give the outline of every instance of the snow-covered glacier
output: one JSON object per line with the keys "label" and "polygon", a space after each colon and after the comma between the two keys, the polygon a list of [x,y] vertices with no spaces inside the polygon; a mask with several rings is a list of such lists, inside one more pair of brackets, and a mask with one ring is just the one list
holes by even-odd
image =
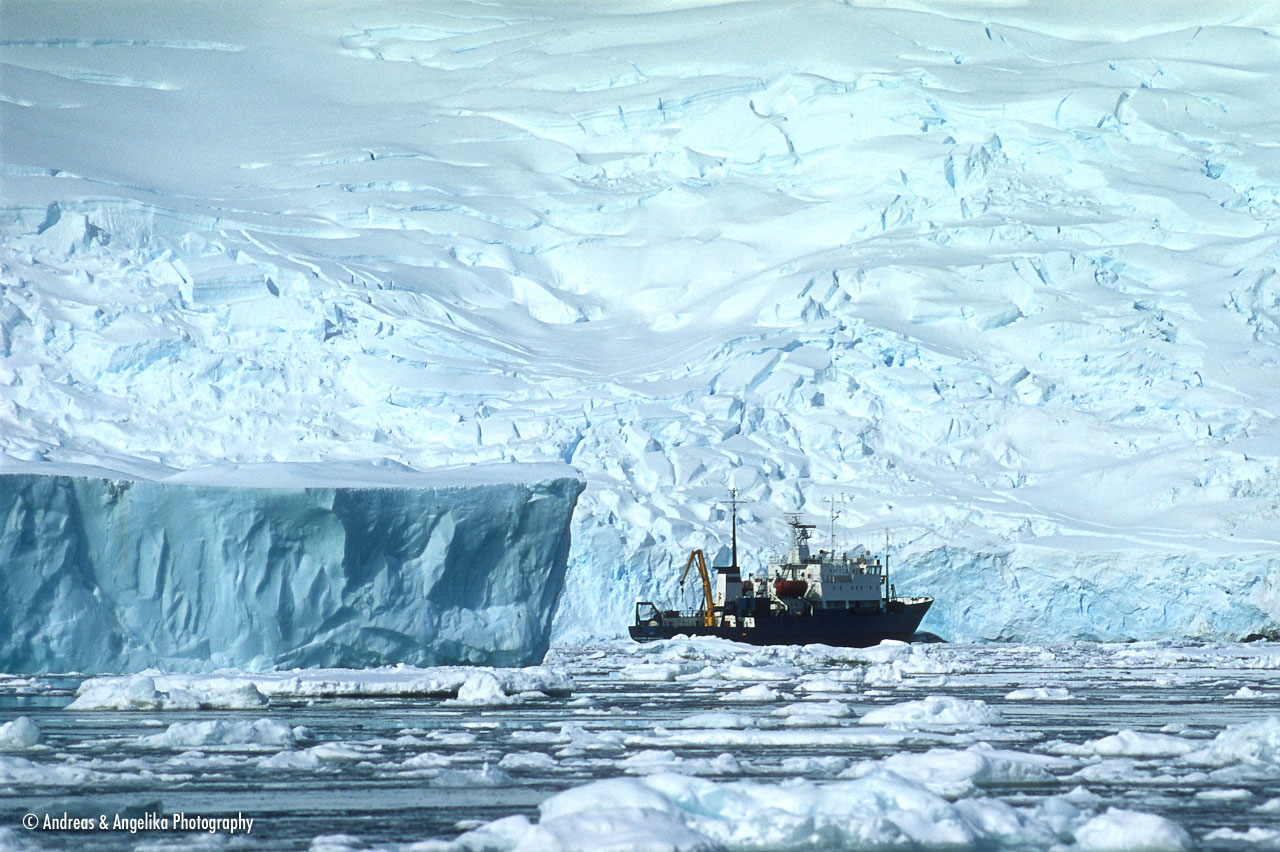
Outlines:
{"label": "snow-covered glacier", "polygon": [[0,670],[17,673],[126,672],[157,666],[168,670],[446,664],[522,665],[540,662],[548,646],[552,616],[564,582],[572,509],[584,483],[568,465],[492,465],[446,471],[412,471],[397,465],[250,465],[128,476],[83,465],[9,464],[0,469]]}
{"label": "snow-covered glacier", "polygon": [[726,490],[740,490],[744,565],[757,569],[786,538],[781,512],[839,513],[837,535],[878,549],[888,528],[897,591],[939,598],[923,627],[950,639],[1239,638],[1280,623],[1280,280],[1279,15],[1273,3],[1003,4],[935,0],[583,4],[338,1],[306,9],[273,0],[228,12],[215,4],[108,0],[55,16],[39,0],[8,0],[0,11],[0,450],[20,459],[108,465],[127,458],[185,469],[206,464],[391,459],[417,468],[488,461],[569,462],[586,475],[555,634],[568,640],[621,633],[636,598],[677,601],[677,568],[690,548],[727,545]]}

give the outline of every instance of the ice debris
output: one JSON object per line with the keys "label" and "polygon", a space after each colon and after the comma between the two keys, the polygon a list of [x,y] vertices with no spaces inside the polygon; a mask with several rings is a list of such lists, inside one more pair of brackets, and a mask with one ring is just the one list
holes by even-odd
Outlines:
{"label": "ice debris", "polygon": [[29,749],[38,744],[41,737],[41,732],[38,726],[26,716],[21,716],[11,721],[0,725],[0,751],[12,751]]}
{"label": "ice debris", "polygon": [[563,670],[551,667],[503,668],[460,666],[426,667],[400,665],[370,669],[314,669],[278,672],[163,673],[154,671],[133,676],[88,678],[77,689],[77,696],[68,709],[85,710],[184,710],[207,709],[250,710],[266,707],[271,697],[304,698],[383,695],[457,698],[466,690],[467,700],[503,702],[508,697],[537,693],[565,696],[572,692],[574,682]]}
{"label": "ice debris", "polygon": [[451,841],[431,844],[433,849],[503,851],[521,849],[591,850],[702,850],[932,848],[1050,849],[1067,839],[1092,852],[1125,849],[1181,851],[1190,847],[1187,832],[1164,818],[1141,812],[1112,809],[1097,817],[1073,805],[1066,797],[1054,797],[1033,808],[1016,808],[993,798],[968,798],[953,802],[885,768],[875,768],[857,779],[821,782],[797,781],[782,784],[747,781],[715,781],[669,772],[592,782],[551,796],[540,805],[538,821],[517,815],[490,822]]}
{"label": "ice debris", "polygon": [[924,699],[875,708],[866,712],[859,720],[860,724],[905,727],[936,728],[1004,725],[1004,719],[999,711],[980,700],[971,700],[945,696],[929,696]]}
{"label": "ice debris", "polygon": [[1192,848],[1191,838],[1183,828],[1172,821],[1156,815],[1112,807],[1079,827],[1074,831],[1077,848],[1084,852],[1178,852]]}

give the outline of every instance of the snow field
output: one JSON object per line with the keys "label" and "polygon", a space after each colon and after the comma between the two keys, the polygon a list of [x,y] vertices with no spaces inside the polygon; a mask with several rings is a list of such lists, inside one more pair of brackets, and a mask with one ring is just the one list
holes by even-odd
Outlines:
{"label": "snow field", "polygon": [[1274,381],[1278,337],[1276,89],[1267,83],[1280,58],[1272,4],[1167,2],[1156,13],[1099,2],[1059,9],[947,2],[795,4],[792,0],[586,9],[539,0],[523,4],[340,2],[299,21],[292,3],[264,2],[231,17],[214,4],[97,3],[73,19],[48,16],[39,0],[6,2],[0,93],[0,453],[25,462],[82,462],[107,467],[391,459],[417,468],[500,460],[570,462],[586,474],[556,636],[574,640],[621,634],[637,598],[680,603],[676,566],[692,546],[725,555],[727,488],[744,497],[743,565],[757,571],[784,541],[783,510],[827,517],[825,499],[845,496],[840,541],[877,547],[890,527],[898,590],[939,598],[923,627],[951,640],[1237,639],[1275,624],[1280,439]]}

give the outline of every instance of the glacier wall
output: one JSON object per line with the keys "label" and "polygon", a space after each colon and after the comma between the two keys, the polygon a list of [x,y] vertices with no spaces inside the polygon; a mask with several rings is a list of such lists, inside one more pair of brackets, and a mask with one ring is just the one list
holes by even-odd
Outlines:
{"label": "glacier wall", "polygon": [[219,473],[183,473],[160,481],[104,475],[102,471],[0,472],[0,672],[131,672],[151,666],[180,670],[228,666],[255,668],[471,663],[517,665],[539,663],[548,646],[552,615],[563,587],[572,511],[583,484],[571,468],[553,465],[509,465],[433,474],[408,471],[307,470],[305,466],[260,465]]}
{"label": "glacier wall", "polygon": [[586,476],[554,635],[571,641],[623,632],[635,598],[677,601],[677,573],[689,548],[727,546],[726,490],[744,497],[743,564],[760,567],[786,539],[782,511],[803,511],[825,531],[830,499],[839,507],[838,535],[878,550],[888,527],[901,591],[939,596],[925,627],[951,639],[1194,636],[1230,639],[1280,621],[1271,585],[1280,557],[1280,151],[1278,147],[1280,24],[1274,6],[1245,2],[998,4],[960,0],[603,4],[337,1],[300,18],[294,3],[264,0],[229,16],[216,4],[105,0],[53,17],[42,0],[6,0],[0,54],[0,452],[31,461],[151,460],[182,470],[219,461],[391,458],[414,467],[501,461],[570,463]]}
{"label": "glacier wall", "polygon": [[1151,639],[1233,641],[1260,635],[1275,636],[1280,608],[1280,584],[1275,553],[1253,551],[1222,555],[1138,549],[1096,550],[1081,542],[1079,547],[1014,544],[983,552],[965,551],[946,547],[917,555],[910,566],[894,574],[900,591],[923,591],[938,597],[922,628],[952,640],[975,641],[1147,640]]}

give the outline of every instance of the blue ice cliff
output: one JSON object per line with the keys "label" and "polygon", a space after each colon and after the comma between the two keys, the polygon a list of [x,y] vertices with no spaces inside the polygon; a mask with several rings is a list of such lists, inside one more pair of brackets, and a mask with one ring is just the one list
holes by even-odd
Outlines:
{"label": "blue ice cliff", "polygon": [[135,671],[151,665],[172,669],[463,663],[519,665],[539,662],[548,647],[552,613],[563,589],[572,512],[583,483],[572,468],[561,465],[493,465],[443,472],[288,465],[255,465],[154,479],[129,478],[90,468],[25,465],[0,477],[0,671],[19,673]]}

